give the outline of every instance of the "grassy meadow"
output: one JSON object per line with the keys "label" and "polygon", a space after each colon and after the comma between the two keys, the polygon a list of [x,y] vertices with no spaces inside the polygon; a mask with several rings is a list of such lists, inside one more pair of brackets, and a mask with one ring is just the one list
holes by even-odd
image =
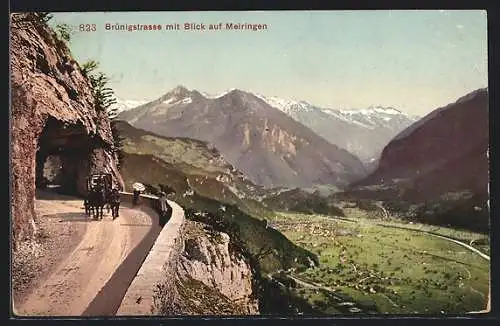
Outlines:
{"label": "grassy meadow", "polygon": [[326,313],[350,312],[407,314],[411,313],[426,314],[450,314],[482,310],[486,306],[489,284],[489,262],[475,253],[457,244],[419,231],[428,229],[441,234],[465,240],[484,239],[485,235],[433,226],[411,225],[416,231],[386,227],[392,225],[399,226],[405,223],[393,221],[382,222],[378,219],[370,219],[367,212],[355,209],[345,210],[348,221],[325,216],[315,216],[289,213],[279,213],[271,223],[293,242],[319,256],[320,266],[315,268],[291,270],[286,273],[288,277],[296,280],[294,290],[298,294],[306,299],[315,307]]}

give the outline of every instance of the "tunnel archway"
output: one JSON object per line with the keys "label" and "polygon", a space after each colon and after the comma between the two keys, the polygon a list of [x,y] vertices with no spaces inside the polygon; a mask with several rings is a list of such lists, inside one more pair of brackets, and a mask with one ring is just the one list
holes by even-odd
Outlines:
{"label": "tunnel archway", "polygon": [[44,189],[51,188],[56,191],[64,194],[73,195],[77,195],[81,194],[81,188],[78,183],[81,182],[82,176],[87,173],[89,163],[88,162],[91,151],[95,145],[92,137],[89,136],[83,126],[79,124],[73,124],[64,122],[51,117],[47,121],[38,140],[38,144],[36,156],[36,176],[35,183],[37,189]]}

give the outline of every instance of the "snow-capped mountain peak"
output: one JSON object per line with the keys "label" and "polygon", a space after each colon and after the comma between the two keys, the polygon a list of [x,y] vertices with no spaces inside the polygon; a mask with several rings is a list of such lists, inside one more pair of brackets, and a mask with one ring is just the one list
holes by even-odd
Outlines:
{"label": "snow-capped mountain peak", "polygon": [[110,108],[116,108],[116,112],[118,113],[132,109],[144,104],[145,104],[151,101],[149,100],[126,100],[118,98],[116,98],[117,103],[113,104]]}
{"label": "snow-capped mountain peak", "polygon": [[299,111],[306,112],[310,112],[314,110],[314,106],[305,101],[299,101],[291,99],[285,99],[273,96],[268,97],[261,94],[253,94],[264,101],[271,106],[278,109],[283,112],[288,114],[292,114]]}
{"label": "snow-capped mountain peak", "polygon": [[222,97],[231,92],[237,90],[236,88],[232,88],[230,89],[225,91],[214,95],[215,94],[210,94],[203,92],[200,93],[206,98],[209,99],[216,99]]}
{"label": "snow-capped mountain peak", "polygon": [[187,104],[192,103],[192,99],[191,97],[187,97],[179,99],[174,97],[172,97],[163,101],[162,104]]}
{"label": "snow-capped mountain peak", "polygon": [[378,105],[374,105],[361,109],[338,109],[318,107],[307,102],[266,96],[259,94],[254,94],[271,106],[283,112],[299,122],[304,124],[332,143],[357,155],[363,160],[368,160],[377,157],[390,138],[417,120],[418,117],[409,115],[391,107],[385,107]]}
{"label": "snow-capped mountain peak", "polygon": [[373,106],[370,106],[369,109],[379,113],[389,114],[391,115],[404,114],[403,112],[392,107]]}
{"label": "snow-capped mountain peak", "polygon": [[163,104],[171,106],[181,104],[189,104],[203,96],[202,94],[195,89],[191,90],[182,85],[179,85],[161,97],[157,100],[156,100],[159,104]]}
{"label": "snow-capped mountain peak", "polygon": [[272,96],[271,97],[258,94],[254,94],[271,106],[295,118],[299,118],[297,115],[312,113],[323,114],[329,115],[346,122],[356,124],[365,128],[372,129],[382,124],[390,123],[391,120],[403,117],[406,118],[412,118],[406,114],[392,107],[387,107],[371,105],[367,108],[361,109],[339,109],[323,108],[315,106],[307,102],[281,98]]}
{"label": "snow-capped mountain peak", "polygon": [[406,115],[405,113],[392,107],[387,107],[371,105],[367,108],[361,109],[356,109],[340,110],[341,114],[352,115],[356,114],[371,115],[375,114],[394,115]]}

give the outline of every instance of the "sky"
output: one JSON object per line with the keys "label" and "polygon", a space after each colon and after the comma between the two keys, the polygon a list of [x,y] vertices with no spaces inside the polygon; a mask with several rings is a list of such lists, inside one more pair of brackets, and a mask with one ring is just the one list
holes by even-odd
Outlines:
{"label": "sky", "polygon": [[[234,88],[265,95],[305,101],[321,107],[340,109],[359,109],[374,105],[390,106],[411,114],[422,115],[450,103],[476,89],[488,86],[487,23],[486,11],[481,10],[419,10],[405,11],[382,10],[378,11],[295,11],[209,12],[117,12],[55,13],[51,24],[66,23],[73,29],[69,47],[80,64],[90,59],[99,61],[99,69],[111,78],[110,84],[118,98],[126,100],[154,100],[178,85],[210,94],[215,94]],[[162,30],[142,31],[128,31],[106,30],[106,24],[162,24]],[[209,30],[209,25],[221,23],[225,27],[227,23],[267,24],[267,29],[259,30]],[[199,31],[183,29],[185,23],[204,24],[206,29]],[[95,24],[95,31],[79,31],[80,24]],[[165,30],[165,24],[180,24],[180,30]]]}

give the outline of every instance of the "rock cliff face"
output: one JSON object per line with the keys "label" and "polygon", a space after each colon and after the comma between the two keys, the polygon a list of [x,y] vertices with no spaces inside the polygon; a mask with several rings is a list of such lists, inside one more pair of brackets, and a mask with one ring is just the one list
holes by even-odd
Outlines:
{"label": "rock cliff face", "polygon": [[46,24],[42,23],[35,13],[11,14],[10,56],[11,60],[11,118],[10,122],[11,179],[13,232],[14,242],[33,235],[35,214],[34,203],[36,181],[43,176],[43,168],[46,158],[52,155],[59,155],[62,162],[64,186],[69,190],[79,193],[85,192],[85,178],[89,173],[106,171],[112,173],[117,184],[123,185],[116,163],[109,120],[105,112],[96,112],[90,84],[81,71],[77,63],[72,60],[69,49]]}
{"label": "rock cliff face", "polygon": [[183,298],[184,304],[183,313],[206,314],[259,314],[258,303],[253,294],[251,268],[245,260],[229,250],[230,237],[226,233],[206,230],[204,224],[187,220],[185,227],[185,249],[178,266],[178,271],[181,279],[183,279],[182,284],[179,288]]}

